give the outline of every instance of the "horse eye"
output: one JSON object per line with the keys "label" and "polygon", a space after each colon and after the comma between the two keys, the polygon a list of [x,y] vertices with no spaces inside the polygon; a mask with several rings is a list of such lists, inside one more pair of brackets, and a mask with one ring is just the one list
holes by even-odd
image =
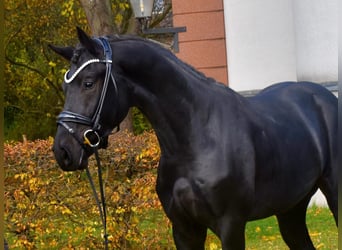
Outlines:
{"label": "horse eye", "polygon": [[90,89],[94,86],[94,82],[89,81],[85,81],[87,82],[84,82],[84,86],[86,89]]}

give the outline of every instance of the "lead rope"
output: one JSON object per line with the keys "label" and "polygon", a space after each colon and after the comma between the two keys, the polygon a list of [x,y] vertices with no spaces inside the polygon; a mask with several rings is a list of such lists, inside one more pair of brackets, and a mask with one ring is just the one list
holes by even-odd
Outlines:
{"label": "lead rope", "polygon": [[87,165],[86,172],[88,177],[97,205],[100,215],[104,231],[104,240],[105,250],[108,250],[108,238],[106,220],[107,220],[106,209],[105,195],[103,182],[102,175],[101,165],[97,147],[95,147],[94,150],[96,160],[98,168],[98,174],[100,190],[100,194],[101,202],[96,191],[96,187],[95,186],[88,167]]}

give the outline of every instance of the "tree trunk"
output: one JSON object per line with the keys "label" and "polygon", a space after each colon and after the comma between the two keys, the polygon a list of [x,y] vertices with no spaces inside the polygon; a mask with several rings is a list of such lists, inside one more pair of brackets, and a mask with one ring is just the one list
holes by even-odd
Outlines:
{"label": "tree trunk", "polygon": [[[85,11],[86,16],[93,36],[112,35],[114,34],[114,25],[113,21],[111,5],[110,0],[80,0],[82,6]],[[128,130],[129,132],[133,132],[133,118],[132,113],[130,110],[128,114],[120,126],[121,130]]]}
{"label": "tree trunk", "polygon": [[93,36],[110,35],[114,33],[114,28],[111,8],[110,1],[108,0],[80,0],[82,6],[85,11],[86,16]]}

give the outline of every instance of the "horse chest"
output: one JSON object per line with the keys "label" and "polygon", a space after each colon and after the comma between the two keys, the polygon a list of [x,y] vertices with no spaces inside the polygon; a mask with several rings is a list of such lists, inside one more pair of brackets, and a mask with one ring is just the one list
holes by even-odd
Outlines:
{"label": "horse chest", "polygon": [[198,218],[204,219],[211,216],[216,217],[223,213],[224,209],[231,200],[241,200],[242,198],[249,201],[249,197],[252,193],[250,190],[253,186],[243,172],[239,172],[242,168],[238,167],[234,160],[222,156],[222,154],[213,153],[211,154],[204,154],[195,158],[189,159],[169,159],[161,158],[160,164],[158,169],[157,192],[160,199],[166,212],[176,209],[177,211],[181,207],[189,207],[190,211],[187,212]]}

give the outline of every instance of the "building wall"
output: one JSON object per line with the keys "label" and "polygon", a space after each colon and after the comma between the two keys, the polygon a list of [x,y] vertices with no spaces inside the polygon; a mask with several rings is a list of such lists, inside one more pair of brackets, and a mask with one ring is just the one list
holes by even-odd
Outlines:
{"label": "building wall", "polygon": [[178,27],[185,26],[188,31],[179,34],[179,51],[177,55],[180,59],[188,63],[209,77],[212,77],[218,81],[228,85],[226,45],[224,23],[223,3],[222,0],[213,0],[209,1],[205,0],[195,0],[191,1],[177,0],[172,0],[173,16],[173,26]]}
{"label": "building wall", "polygon": [[318,82],[328,82],[337,81],[338,42],[337,21],[338,0],[311,0],[224,0],[225,25],[226,29],[227,55],[230,88],[237,90],[261,89],[273,83],[283,81],[301,81],[306,80]]}
{"label": "building wall", "polygon": [[331,0],[327,1],[323,0],[302,0],[298,1],[292,0],[293,6],[295,29],[295,35],[297,72],[297,76],[298,80],[306,80],[320,82],[324,82],[337,81],[338,77],[338,9],[339,11],[338,0]]}
{"label": "building wall", "polygon": [[214,0],[210,1],[202,0],[185,1],[181,0],[172,0],[173,8],[173,27],[185,26],[187,31],[179,34],[179,50],[178,57],[204,73],[208,76],[226,84],[238,91],[260,89],[279,81],[301,81],[305,80],[319,82],[337,82],[338,76],[338,43],[337,20],[338,0],[300,0]]}

